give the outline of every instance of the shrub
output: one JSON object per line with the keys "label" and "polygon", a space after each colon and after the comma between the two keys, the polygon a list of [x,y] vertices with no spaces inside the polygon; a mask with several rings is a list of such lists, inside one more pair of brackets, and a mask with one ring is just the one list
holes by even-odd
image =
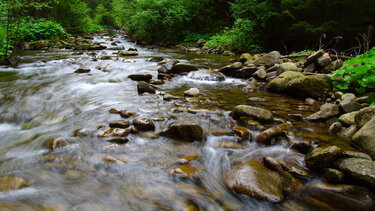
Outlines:
{"label": "shrub", "polygon": [[[368,91],[371,91],[375,89],[375,47],[368,52],[346,61],[345,62],[342,68],[334,72],[336,74],[333,76],[334,82],[333,80],[333,85],[342,90],[354,90],[361,94],[363,94]],[[369,101],[371,105],[375,105],[375,96],[374,94],[370,96]]]}
{"label": "shrub", "polygon": [[32,41],[49,39],[54,38],[59,38],[59,39],[64,37],[68,35],[66,33],[60,24],[50,21],[43,21],[45,20],[34,23],[27,23],[21,26],[20,30],[21,38],[22,40],[27,41]]}

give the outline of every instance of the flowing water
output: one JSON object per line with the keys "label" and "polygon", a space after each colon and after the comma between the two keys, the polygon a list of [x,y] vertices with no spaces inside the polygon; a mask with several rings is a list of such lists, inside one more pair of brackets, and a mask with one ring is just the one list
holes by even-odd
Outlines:
{"label": "flowing water", "polygon": [[[122,145],[112,144],[96,136],[108,128],[108,122],[123,119],[117,114],[110,114],[109,109],[114,108],[138,113],[128,120],[143,117],[153,119],[156,126],[156,133],[167,128],[169,124],[175,121],[189,121],[199,123],[205,131],[216,130],[229,130],[237,123],[230,116],[230,111],[235,105],[246,104],[258,106],[271,110],[279,122],[288,122],[294,125],[288,132],[288,140],[313,140],[315,145],[326,145],[333,142],[344,148],[349,147],[347,143],[327,133],[327,124],[293,120],[288,114],[301,114],[305,117],[318,110],[319,105],[308,105],[302,100],[266,92],[263,84],[256,90],[250,90],[247,81],[230,78],[220,81],[194,80],[189,75],[176,77],[160,86],[162,92],[182,96],[184,91],[192,87],[197,87],[202,92],[198,100],[187,100],[164,101],[162,95],[138,94],[135,81],[131,81],[127,76],[136,73],[151,73],[156,80],[158,63],[150,61],[150,58],[161,57],[165,59],[175,59],[197,65],[202,69],[195,73],[204,75],[208,69],[217,69],[228,64],[229,58],[212,55],[187,54],[171,50],[162,50],[142,48],[120,36],[114,38],[126,48],[137,47],[140,56],[123,58],[117,58],[112,50],[97,51],[97,58],[104,54],[112,56],[111,60],[92,61],[92,56],[87,51],[82,55],[73,55],[69,50],[35,51],[22,52],[21,56],[23,63],[15,68],[0,66],[0,177],[9,175],[23,177],[30,186],[14,191],[0,192],[0,201],[24,204],[37,207],[50,206],[64,210],[183,210],[191,204],[203,210],[256,210],[283,209],[283,205],[275,205],[233,193],[225,186],[225,175],[234,164],[250,160],[260,160],[267,155],[278,159],[292,161],[303,166],[304,155],[290,149],[285,140],[273,146],[265,146],[252,142],[245,143],[236,148],[225,148],[221,143],[235,141],[233,137],[227,135],[217,136],[207,135],[203,142],[186,143],[147,134],[128,135],[129,143]],[[194,156],[198,158],[190,163],[199,167],[200,174],[193,179],[177,177],[171,173],[183,156]],[[48,141],[54,139],[65,140],[71,144],[63,148],[52,151],[46,147]],[[308,209],[312,203],[297,195],[285,199]],[[85,137],[74,137],[74,131],[84,128],[91,134]],[[95,37],[95,41],[111,46],[108,37]],[[90,73],[84,74],[73,73],[80,67],[92,69]],[[254,139],[261,129],[251,130]],[[320,179],[317,175],[310,180],[302,181],[306,183]],[[111,72],[104,72],[98,69],[108,68]],[[266,128],[273,125],[262,125]]]}

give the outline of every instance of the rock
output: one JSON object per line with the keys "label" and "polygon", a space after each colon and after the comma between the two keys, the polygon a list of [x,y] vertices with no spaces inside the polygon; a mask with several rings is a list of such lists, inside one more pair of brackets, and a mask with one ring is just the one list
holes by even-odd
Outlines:
{"label": "rock", "polygon": [[149,84],[146,82],[142,81],[138,83],[137,86],[138,93],[142,94],[143,93],[147,92],[148,93],[155,94],[156,92],[154,88]]}
{"label": "rock", "polygon": [[130,80],[139,81],[146,81],[146,82],[152,79],[152,75],[150,74],[131,74],[133,75],[129,75],[128,78],[132,79]]}
{"label": "rock", "polygon": [[325,168],[327,169],[323,169],[323,178],[327,180],[328,182],[332,184],[336,184],[343,183],[344,179],[344,174],[340,171],[335,169],[329,168]]}
{"label": "rock", "polygon": [[120,120],[118,121],[110,122],[109,125],[109,127],[114,128],[122,128],[124,129],[129,127],[130,126],[130,122],[125,120]]}
{"label": "rock", "polygon": [[374,194],[366,188],[358,186],[350,185],[332,185],[322,182],[315,182],[308,185],[303,192],[303,195],[309,196],[310,198],[314,198],[320,200],[325,203],[339,210],[374,210],[375,198]]}
{"label": "rock", "polygon": [[277,76],[281,75],[283,73],[288,71],[295,72],[300,72],[301,70],[302,69],[298,68],[296,64],[291,62],[286,62],[288,63],[283,63],[278,66],[277,71]]}
{"label": "rock", "polygon": [[255,120],[265,122],[269,122],[273,120],[273,116],[271,112],[265,109],[260,108],[252,106],[246,105],[240,105],[236,106],[233,112],[233,116],[235,119],[239,119],[242,116],[249,117]]}
{"label": "rock", "polygon": [[307,98],[306,97],[305,102],[310,105],[315,105],[313,104],[317,103],[317,101],[311,98]]}
{"label": "rock", "polygon": [[103,50],[107,48],[106,46],[99,45],[83,44],[81,45],[79,45],[74,48],[74,50]]}
{"label": "rock", "polygon": [[269,82],[267,89],[272,92],[282,93],[287,87],[287,84],[292,80],[298,78],[302,78],[304,77],[301,73],[297,72],[289,71],[287,71],[283,73],[276,78]]}
{"label": "rock", "polygon": [[344,150],[342,156],[344,158],[359,158],[363,159],[372,160],[370,156],[362,152],[350,150]]}
{"label": "rock", "polygon": [[243,67],[243,63],[239,62],[235,62],[237,63],[234,63],[230,65],[224,67],[219,70],[219,72],[223,73],[223,74],[231,76],[232,74],[233,76],[233,71],[240,69]]}
{"label": "rock", "polygon": [[184,92],[184,95],[187,96],[192,97],[196,97],[200,95],[200,93],[199,89],[195,88],[192,88]]}
{"label": "rock", "polygon": [[375,115],[371,120],[364,125],[358,132],[356,132],[352,138],[352,142],[351,143],[357,146],[362,149],[366,152],[374,159],[375,159]]}
{"label": "rock", "polygon": [[277,173],[266,168],[263,164],[258,161],[251,160],[243,164],[236,166],[229,171],[226,177],[226,180],[228,187],[237,193],[244,194],[256,199],[268,201],[274,203],[279,203],[283,201],[284,197],[282,193],[282,180],[281,176]]}
{"label": "rock", "polygon": [[286,91],[292,95],[293,95],[304,98],[309,97],[316,99],[323,98],[321,99],[326,99],[329,95],[331,92],[332,86],[331,82],[331,78],[327,75],[323,74],[320,74],[316,75],[306,76],[302,78],[297,78],[292,80],[287,84],[287,88]]}
{"label": "rock", "polygon": [[0,65],[11,65],[11,63],[9,59],[7,58],[0,57]]}
{"label": "rock", "polygon": [[232,133],[236,138],[239,142],[248,141],[251,139],[251,135],[250,131],[246,128],[241,126],[237,126],[232,129]]}
{"label": "rock", "polygon": [[197,47],[200,48],[204,46],[204,45],[207,41],[206,40],[201,38],[201,40],[200,38],[197,42]]}
{"label": "rock", "polygon": [[331,64],[332,61],[328,54],[324,54],[315,61],[316,65],[320,67],[326,67],[326,66]]}
{"label": "rock", "polygon": [[222,56],[234,56],[235,54],[230,51],[227,51],[227,50],[223,52]]}
{"label": "rock", "polygon": [[117,55],[122,57],[133,56],[138,56],[139,52],[138,54],[138,51],[133,51],[127,50],[129,51],[118,51]]}
{"label": "rock", "polygon": [[138,115],[134,112],[129,112],[125,110],[124,110],[119,113],[121,117],[126,118],[133,117],[131,116],[135,116]]}
{"label": "rock", "polygon": [[182,178],[193,178],[191,179],[197,178],[201,175],[203,168],[202,166],[189,164],[183,164],[185,165],[181,165],[173,169],[171,173]]}
{"label": "rock", "polygon": [[58,139],[52,139],[47,141],[46,143],[46,147],[51,150],[53,151],[59,149],[63,148],[71,144],[71,143],[67,141],[60,138],[56,138]]}
{"label": "rock", "polygon": [[289,142],[289,147],[290,145],[291,149],[293,149],[303,154],[306,154],[311,150],[312,146],[310,141],[302,141],[294,140]]}
{"label": "rock", "polygon": [[100,138],[111,137],[124,137],[128,135],[129,135],[130,131],[128,129],[116,128],[111,128],[107,130],[101,134],[98,134],[99,139]]}
{"label": "rock", "polygon": [[73,73],[87,73],[91,71],[90,69],[80,68],[78,69]]}
{"label": "rock", "polygon": [[351,125],[351,126],[342,131],[340,135],[343,138],[349,140],[351,140],[354,135],[358,130],[358,129],[356,125]]}
{"label": "rock", "polygon": [[86,129],[78,129],[74,131],[73,134],[75,137],[85,137],[90,135],[90,132]]}
{"label": "rock", "polygon": [[225,79],[224,75],[222,73],[215,71],[199,71],[197,72],[193,72],[190,76],[190,78],[195,80],[202,81],[224,81]]}
{"label": "rock", "polygon": [[339,147],[335,146],[332,146],[328,147],[315,149],[308,154],[305,158],[305,162],[307,167],[314,170],[317,170],[330,167],[334,161],[342,155],[342,151]]}
{"label": "rock", "polygon": [[280,160],[278,161],[281,166],[283,170],[289,173],[294,176],[302,178],[310,178],[311,176],[309,172],[305,170],[301,167],[297,166],[297,165],[290,162],[282,161],[284,160]]}
{"label": "rock", "polygon": [[168,94],[166,94],[163,96],[163,100],[168,101],[182,99],[182,97],[172,95]]}
{"label": "rock", "polygon": [[355,123],[357,124],[359,128],[361,128],[375,116],[375,106],[371,106],[371,107],[361,109],[355,116],[354,119],[355,119]]}
{"label": "rock", "polygon": [[18,177],[10,176],[0,177],[0,192],[8,191],[13,190],[17,190],[26,186],[28,186],[27,182],[22,178]]}
{"label": "rock", "polygon": [[64,176],[68,179],[80,179],[84,177],[84,176],[83,172],[75,170],[71,170],[66,172],[65,171]]}
{"label": "rock", "polygon": [[336,122],[332,124],[329,128],[329,132],[333,134],[336,133],[340,132],[342,128],[342,124],[340,122]]}
{"label": "rock", "polygon": [[307,117],[306,120],[313,121],[325,120],[331,117],[333,117],[339,114],[340,112],[339,106],[335,104],[327,103],[320,107],[320,111],[313,114]]}
{"label": "rock", "polygon": [[336,60],[330,64],[324,67],[321,71],[321,72],[330,74],[331,73],[336,70],[342,67],[343,65],[343,61],[341,59],[337,59],[339,60]]}
{"label": "rock", "polygon": [[303,69],[303,72],[306,73],[313,73],[315,71],[315,67],[316,68],[314,63],[313,63],[309,65]]}
{"label": "rock", "polygon": [[323,55],[324,53],[324,52],[322,49],[314,53],[309,56],[308,57],[304,64],[304,67],[308,67],[311,64],[317,59]]}
{"label": "rock", "polygon": [[173,66],[167,73],[172,73],[176,74],[187,73],[193,71],[197,71],[198,69],[198,68],[194,66],[189,64],[178,63],[174,65]]}
{"label": "rock", "polygon": [[125,49],[124,46],[112,46],[114,47],[109,47],[108,50],[114,50],[121,51]]}
{"label": "rock", "polygon": [[188,141],[202,141],[204,137],[204,133],[202,127],[199,125],[194,123],[190,123],[186,122],[188,123],[172,123],[166,130],[161,132],[160,134],[161,136],[165,136],[171,138]]}
{"label": "rock", "polygon": [[352,112],[344,114],[339,117],[339,121],[345,126],[355,125],[356,124],[355,121],[355,117],[358,112],[356,111],[354,112]]}
{"label": "rock", "polygon": [[280,53],[276,51],[273,51],[269,53],[260,58],[255,60],[254,63],[254,65],[260,66],[264,66],[268,67],[272,66],[276,64],[280,61],[280,57],[281,57]]}
{"label": "rock", "polygon": [[140,119],[134,119],[133,121],[133,125],[138,129],[141,131],[146,131],[155,130],[155,126],[152,120],[144,118]]}
{"label": "rock", "polygon": [[267,157],[263,158],[263,164],[268,168],[280,174],[283,180],[282,185],[283,183],[283,192],[289,194],[295,192],[300,186],[301,188],[301,183],[296,179],[289,173],[283,170],[282,167],[278,161],[271,157]]}
{"label": "rock", "polygon": [[129,142],[129,139],[128,138],[120,137],[119,138],[115,138],[107,140],[107,142],[113,143],[120,144],[120,145],[125,144]]}
{"label": "rock", "polygon": [[198,48],[188,48],[184,51],[188,52],[192,52],[196,53],[200,52],[200,49]]}
{"label": "rock", "polygon": [[343,109],[345,113],[348,113],[360,110],[361,108],[360,104],[357,101],[357,99],[355,95],[351,93],[345,93],[341,98],[342,101],[341,101],[339,105]]}
{"label": "rock", "polygon": [[266,144],[270,144],[272,139],[276,137],[285,135],[285,131],[284,130],[290,127],[291,127],[291,125],[286,123],[284,124],[283,124],[269,128],[266,130],[262,132],[257,136],[256,141],[256,142]]}
{"label": "rock", "polygon": [[241,55],[239,60],[240,62],[245,63],[247,61],[252,59],[252,58],[251,54],[247,53],[245,53]]}
{"label": "rock", "polygon": [[254,66],[246,66],[242,68],[234,70],[228,74],[228,75],[232,77],[239,78],[247,79],[251,77],[257,70],[258,72],[258,67]]}
{"label": "rock", "polygon": [[39,41],[34,41],[29,43],[30,50],[47,50],[51,45],[48,40],[37,40]]}
{"label": "rock", "polygon": [[266,79],[267,75],[267,73],[264,66],[261,66],[261,68],[260,66],[256,72],[252,74],[252,78],[253,77],[258,80],[262,81],[262,80]]}
{"label": "rock", "polygon": [[335,164],[335,165],[340,171],[344,172],[345,176],[360,184],[365,185],[369,187],[373,190],[375,190],[375,162],[370,160],[358,158],[347,158],[339,160]]}

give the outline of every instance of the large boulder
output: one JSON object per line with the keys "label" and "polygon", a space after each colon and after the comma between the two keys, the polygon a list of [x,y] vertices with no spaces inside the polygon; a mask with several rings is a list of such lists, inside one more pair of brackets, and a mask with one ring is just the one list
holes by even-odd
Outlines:
{"label": "large boulder", "polygon": [[47,50],[51,45],[48,40],[40,40],[38,41],[34,41],[29,43],[30,50]]}
{"label": "large boulder", "polygon": [[332,185],[327,183],[321,182],[315,182],[306,186],[302,194],[307,197],[317,199],[324,203],[325,203],[340,210],[364,210],[369,211],[375,209],[374,205],[375,201],[375,195],[370,191],[366,188],[360,186],[350,185]]}
{"label": "large boulder", "polygon": [[308,76],[301,78],[297,78],[292,80],[287,84],[287,88],[286,91],[292,95],[293,95],[304,98],[309,97],[316,99],[322,98],[323,99],[327,98],[332,89],[331,78],[327,75],[323,74],[320,74],[316,75]]}
{"label": "large boulder", "polygon": [[268,201],[274,203],[279,203],[283,201],[284,197],[282,193],[282,178],[279,174],[274,171],[270,170],[264,166],[260,161],[251,160],[243,164],[236,166],[229,171],[226,177],[226,181],[229,188],[235,192],[240,194],[244,194],[256,199]]}
{"label": "large boulder", "polygon": [[370,160],[359,158],[345,158],[347,159],[342,159],[336,162],[335,164],[337,168],[343,172],[344,172],[345,176],[360,184],[365,185],[369,187],[373,190],[375,190],[375,162]]}
{"label": "large boulder", "polygon": [[241,69],[233,70],[230,74],[229,76],[237,78],[241,78],[246,79],[250,78],[254,73],[258,71],[258,68],[255,66],[246,66],[242,68]]}
{"label": "large boulder", "polygon": [[278,63],[279,63],[281,55],[280,54],[278,51],[273,51],[269,53],[260,58],[255,60],[253,64],[259,66],[263,66],[270,67]]}
{"label": "large boulder", "polygon": [[313,121],[325,120],[331,117],[337,116],[340,112],[339,106],[335,104],[330,103],[326,103],[320,107],[320,111],[317,112],[307,117],[306,120]]}
{"label": "large boulder", "polygon": [[347,113],[360,110],[361,109],[361,105],[357,102],[357,99],[355,95],[351,93],[345,93],[341,98],[340,106],[343,110],[346,114]]}
{"label": "large boulder", "polygon": [[311,169],[316,170],[317,170],[330,167],[334,161],[338,159],[342,154],[342,150],[339,147],[335,146],[332,146],[328,147],[315,149],[308,154],[306,155],[305,160],[306,166]]}
{"label": "large boulder", "polygon": [[364,150],[366,152],[374,159],[375,159],[375,115],[371,120],[364,125],[360,130],[356,132],[352,138],[352,143],[357,146]]}
{"label": "large boulder", "polygon": [[292,71],[287,71],[283,73],[276,78],[269,82],[268,87],[267,87],[269,91],[278,93],[282,92],[287,88],[287,84],[292,80],[298,78],[302,78],[304,77],[301,73]]}
{"label": "large boulder", "polygon": [[187,123],[172,123],[166,130],[161,132],[160,135],[175,139],[189,141],[202,141],[204,137],[204,132],[201,126],[197,124],[193,123]]}
{"label": "large boulder", "polygon": [[198,68],[194,66],[189,64],[178,63],[174,65],[168,72],[169,73],[179,74],[183,73],[187,73],[193,71],[197,71],[198,69]]}
{"label": "large boulder", "polygon": [[272,121],[273,117],[272,113],[270,111],[260,108],[252,106],[246,105],[240,105],[236,106],[233,112],[233,117],[236,119],[238,119],[243,116],[252,118],[252,119],[264,122],[268,122]]}
{"label": "large boulder", "polygon": [[339,117],[339,121],[345,126],[355,125],[356,124],[355,121],[355,117],[358,112],[356,111],[354,112],[352,112],[344,114]]}
{"label": "large boulder", "polygon": [[375,117],[375,106],[370,106],[372,107],[367,107],[362,109],[355,115],[354,120],[355,118],[355,123],[357,124],[359,128],[361,128],[374,117]]}

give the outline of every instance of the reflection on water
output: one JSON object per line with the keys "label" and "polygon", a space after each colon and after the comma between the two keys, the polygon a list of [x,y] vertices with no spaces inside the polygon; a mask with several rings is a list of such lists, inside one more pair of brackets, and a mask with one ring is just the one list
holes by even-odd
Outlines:
{"label": "reflection on water", "polygon": [[[0,199],[6,201],[1,206],[12,206],[12,202],[22,206],[37,208],[51,206],[56,209],[95,210],[182,210],[188,207],[198,207],[204,210],[239,210],[274,209],[278,206],[234,194],[225,186],[225,175],[232,165],[249,160],[260,160],[267,155],[283,160],[291,160],[303,166],[303,155],[289,149],[288,145],[282,142],[272,147],[261,146],[253,142],[235,145],[233,136],[207,136],[203,143],[188,143],[147,135],[129,135],[129,143],[122,145],[111,144],[96,136],[108,128],[108,122],[123,119],[118,115],[107,112],[112,108],[137,113],[128,120],[144,117],[154,119],[156,126],[156,132],[163,130],[173,121],[187,121],[198,122],[206,131],[219,130],[230,130],[236,123],[230,116],[230,112],[237,104],[249,104],[272,110],[279,122],[288,122],[294,124],[287,132],[289,140],[313,140],[315,144],[324,145],[330,142],[345,148],[349,147],[347,143],[327,133],[327,125],[322,123],[310,123],[293,119],[287,114],[300,114],[305,117],[318,110],[318,105],[311,106],[300,100],[259,90],[250,89],[246,81],[228,78],[223,81],[205,75],[208,69],[214,70],[227,64],[229,58],[212,55],[185,54],[169,50],[152,50],[138,47],[139,57],[118,58],[109,50],[96,52],[99,59],[102,54],[113,56],[111,60],[99,60],[94,63],[86,51],[84,55],[74,56],[68,50],[23,52],[22,58],[25,63],[15,68],[0,67],[0,176],[15,175],[26,179],[30,187],[14,191],[0,193]],[[198,80],[190,75],[177,77],[159,87],[167,93],[182,97],[184,91],[192,87],[198,87],[201,93],[199,99],[164,101],[161,95],[138,95],[135,82],[127,78],[132,73],[149,73],[156,79],[158,66],[156,62],[148,62],[153,57],[176,59],[198,65],[207,80]],[[193,179],[180,177],[172,174],[172,170],[180,165],[181,159],[185,156],[197,157],[189,163],[201,172]],[[74,130],[85,128],[89,136],[73,137]],[[50,152],[47,145],[53,140],[55,145],[68,144],[64,147]],[[137,47],[120,37],[115,37],[125,48]],[[89,74],[75,74],[74,71],[80,67],[92,69]],[[108,47],[111,43],[103,38],[94,38]],[[253,129],[252,133],[255,137],[261,129]],[[264,129],[273,125],[263,125]],[[250,100],[254,96],[258,100]],[[47,63],[40,62],[43,58]]]}

